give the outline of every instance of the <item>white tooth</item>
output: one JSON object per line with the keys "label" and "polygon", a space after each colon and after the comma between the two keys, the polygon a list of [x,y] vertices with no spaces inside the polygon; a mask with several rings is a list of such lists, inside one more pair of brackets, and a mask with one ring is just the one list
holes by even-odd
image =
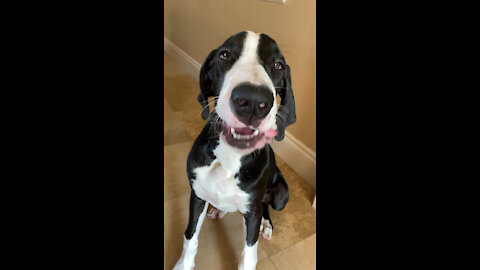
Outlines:
{"label": "white tooth", "polygon": [[234,134],[235,134],[235,132],[233,127],[231,127],[231,133]]}
{"label": "white tooth", "polygon": [[232,128],[231,127],[231,132],[233,137],[238,140],[249,140],[256,136],[259,133],[257,129],[254,133],[255,134],[249,135],[243,135],[235,133],[234,129]]}

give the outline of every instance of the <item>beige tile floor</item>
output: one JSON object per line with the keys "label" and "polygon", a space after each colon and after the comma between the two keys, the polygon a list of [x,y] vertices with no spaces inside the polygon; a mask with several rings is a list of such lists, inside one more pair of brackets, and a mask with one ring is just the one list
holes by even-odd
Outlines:
{"label": "beige tile floor", "polygon": [[[164,53],[164,189],[164,248],[165,269],[171,270],[182,252],[183,234],[188,222],[188,209],[190,188],[186,173],[186,159],[194,140],[202,129],[205,123],[200,114],[201,107],[197,100],[199,89],[198,82],[186,73],[182,69],[172,58]],[[290,192],[290,199],[285,209],[279,212],[271,210],[271,216],[274,227],[272,240],[259,239],[258,260],[257,269],[269,270],[278,269],[300,269],[304,270],[315,269],[316,263],[316,212],[311,206],[316,192],[307,184],[284,162],[280,158],[276,157],[278,165],[288,183]],[[195,269],[200,270],[224,270],[237,269],[243,246],[242,218],[240,213],[229,213],[221,220],[213,220],[205,219],[199,238],[199,244]]]}

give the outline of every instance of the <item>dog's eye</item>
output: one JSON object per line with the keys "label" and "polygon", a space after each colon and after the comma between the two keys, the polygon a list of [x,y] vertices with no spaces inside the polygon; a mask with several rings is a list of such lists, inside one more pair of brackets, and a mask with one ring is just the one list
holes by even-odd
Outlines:
{"label": "dog's eye", "polygon": [[274,65],[275,69],[280,70],[282,70],[284,67],[282,63],[280,62],[276,62]]}
{"label": "dog's eye", "polygon": [[224,50],[225,51],[221,51],[219,55],[221,59],[225,59],[224,60],[228,58],[229,58],[230,54],[228,51]]}

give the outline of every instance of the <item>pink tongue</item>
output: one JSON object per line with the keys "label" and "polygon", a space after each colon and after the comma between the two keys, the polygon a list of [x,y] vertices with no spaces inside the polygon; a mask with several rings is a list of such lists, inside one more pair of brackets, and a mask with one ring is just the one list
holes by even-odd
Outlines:
{"label": "pink tongue", "polygon": [[265,132],[266,137],[270,138],[274,138],[277,134],[276,130],[274,129],[270,129]]}
{"label": "pink tongue", "polygon": [[234,128],[236,134],[246,135],[250,135],[254,133],[254,130],[248,127],[243,127],[245,128]]}

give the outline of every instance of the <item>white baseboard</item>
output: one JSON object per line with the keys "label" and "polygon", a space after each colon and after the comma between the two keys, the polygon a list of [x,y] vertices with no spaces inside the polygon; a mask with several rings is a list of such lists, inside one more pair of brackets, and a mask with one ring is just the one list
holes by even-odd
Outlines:
{"label": "white baseboard", "polygon": [[280,142],[274,140],[270,144],[277,155],[284,161],[299,175],[311,186],[316,190],[316,154],[310,149],[287,131],[285,133],[285,138]]}
{"label": "white baseboard", "polygon": [[[273,141],[271,145],[277,155],[283,160],[299,175],[311,186],[316,189],[316,153],[310,149],[287,131],[284,138],[281,142]],[[186,71],[189,74],[198,81],[201,67],[202,65],[166,38],[164,36],[164,51],[178,62]]]}
{"label": "white baseboard", "polygon": [[198,81],[201,67],[201,64],[199,63],[194,59],[174,44],[166,38],[164,36],[164,51],[178,62],[182,68],[184,68],[187,73],[193,77]]}

